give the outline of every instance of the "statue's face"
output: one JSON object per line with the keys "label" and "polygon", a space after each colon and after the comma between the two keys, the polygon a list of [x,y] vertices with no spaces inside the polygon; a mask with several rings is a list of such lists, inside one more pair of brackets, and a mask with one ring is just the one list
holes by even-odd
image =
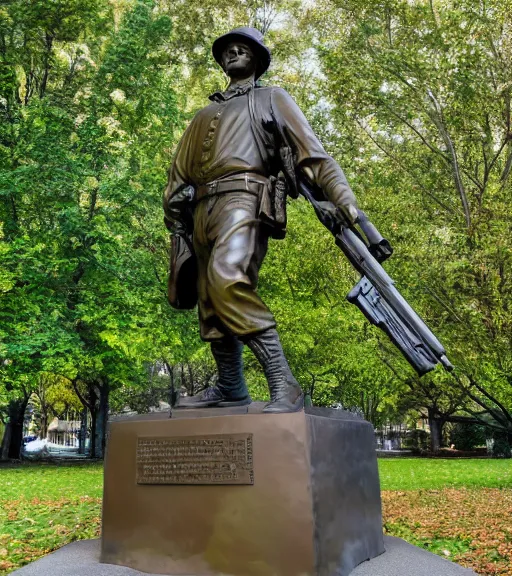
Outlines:
{"label": "statue's face", "polygon": [[242,41],[238,41],[234,42],[231,42],[227,45],[222,54],[222,66],[226,74],[231,78],[240,78],[247,77],[254,73],[256,68],[256,58],[250,46]]}

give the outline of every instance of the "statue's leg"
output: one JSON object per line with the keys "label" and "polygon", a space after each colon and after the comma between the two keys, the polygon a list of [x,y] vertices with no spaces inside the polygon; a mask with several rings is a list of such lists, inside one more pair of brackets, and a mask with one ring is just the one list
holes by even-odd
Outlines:
{"label": "statue's leg", "polygon": [[300,410],[304,404],[304,396],[300,387],[291,371],[283,351],[278,334],[274,327],[260,333],[244,338],[245,342],[255,355],[262,366],[269,386],[271,401],[266,406],[263,411],[267,413],[292,412]]}
{"label": "statue's leg", "polygon": [[208,292],[218,317],[224,325],[250,347],[263,367],[269,385],[271,401],[264,410],[268,412],[287,412],[299,410],[303,405],[303,395],[299,385],[293,376],[283,352],[275,326],[275,321],[272,315],[257,293],[258,273],[266,252],[268,237],[262,229],[257,215],[258,199],[251,195],[234,193],[219,199],[211,215],[214,225],[210,230],[210,240],[215,240],[208,266]]}
{"label": "statue's leg", "polygon": [[275,326],[275,319],[256,291],[258,271],[266,249],[267,239],[260,234],[260,223],[257,216],[258,198],[251,194],[234,192],[218,197],[209,217],[208,235],[211,251],[206,272],[206,289],[209,303],[220,326],[224,327],[225,333],[233,334],[240,338]]}
{"label": "statue's leg", "polygon": [[[256,291],[259,269],[266,253],[267,237],[260,227],[258,216],[258,200],[255,196],[235,191],[212,200],[207,211],[204,207],[197,220],[202,213],[205,217],[202,228],[205,232],[205,238],[201,240],[201,245],[208,246],[207,270],[203,273],[204,287],[200,286],[200,295],[205,292],[201,318],[203,339],[212,341],[212,351],[224,339],[217,336],[220,329],[224,337],[233,334],[249,346],[263,367],[269,385],[271,401],[265,408],[265,412],[287,412],[299,410],[303,405],[303,396],[300,387],[291,372],[285,357],[276,331],[274,318]],[[220,405],[222,394],[217,386],[204,391],[206,405]],[[236,373],[241,368],[241,357],[233,369]],[[208,326],[208,332],[202,326]]]}
{"label": "statue's leg", "polygon": [[212,252],[213,244],[208,236],[210,205],[216,200],[213,198],[199,202],[194,211],[194,249],[196,254],[198,269],[198,311],[201,340],[208,341],[221,340],[228,333],[218,317],[209,295],[208,286],[208,268]]}

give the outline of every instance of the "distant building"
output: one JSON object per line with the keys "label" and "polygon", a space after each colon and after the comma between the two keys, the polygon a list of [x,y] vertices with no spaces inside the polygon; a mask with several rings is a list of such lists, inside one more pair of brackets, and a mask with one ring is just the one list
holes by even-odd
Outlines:
{"label": "distant building", "polygon": [[50,443],[65,446],[78,447],[79,440],[78,440],[80,429],[80,420],[71,421],[61,420],[55,417],[48,427],[47,441]]}

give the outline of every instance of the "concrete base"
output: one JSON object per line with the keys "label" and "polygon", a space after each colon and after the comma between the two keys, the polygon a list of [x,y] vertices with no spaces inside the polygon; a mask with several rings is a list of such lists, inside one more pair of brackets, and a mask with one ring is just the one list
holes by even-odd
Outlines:
{"label": "concrete base", "polygon": [[[360,565],[349,576],[474,576],[476,573],[426,551],[411,545],[397,538],[384,537],[385,553],[380,556]],[[49,555],[26,566],[12,573],[17,576],[159,576],[154,574],[150,575],[127,567],[100,563],[100,540],[87,540],[70,544]]]}

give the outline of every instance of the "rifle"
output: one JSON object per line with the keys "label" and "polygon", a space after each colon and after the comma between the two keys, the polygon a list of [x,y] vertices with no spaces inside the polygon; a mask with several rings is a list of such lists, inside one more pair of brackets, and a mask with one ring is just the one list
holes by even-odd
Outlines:
{"label": "rifle", "polygon": [[453,366],[448,359],[444,348],[436,337],[396,288],[393,281],[380,264],[392,255],[393,249],[389,243],[369,220],[364,212],[359,210],[357,224],[361,232],[345,218],[341,211],[330,202],[316,199],[323,197],[321,191],[317,191],[302,178],[298,178],[298,190],[312,205],[320,221],[333,234],[337,246],[341,249],[352,265],[363,276],[347,296],[348,301],[357,306],[369,321],[385,332],[420,376],[434,369],[437,364],[442,364],[446,370],[451,371]]}

